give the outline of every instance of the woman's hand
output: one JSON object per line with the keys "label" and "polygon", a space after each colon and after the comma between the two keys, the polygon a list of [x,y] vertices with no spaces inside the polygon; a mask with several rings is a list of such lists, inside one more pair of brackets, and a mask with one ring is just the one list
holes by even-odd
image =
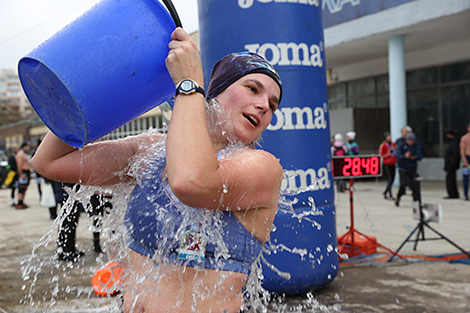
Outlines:
{"label": "woman's hand", "polygon": [[184,79],[192,79],[202,87],[204,87],[203,74],[199,52],[196,45],[183,28],[177,28],[171,35],[172,40],[169,44],[170,51],[166,60],[166,66],[175,85]]}

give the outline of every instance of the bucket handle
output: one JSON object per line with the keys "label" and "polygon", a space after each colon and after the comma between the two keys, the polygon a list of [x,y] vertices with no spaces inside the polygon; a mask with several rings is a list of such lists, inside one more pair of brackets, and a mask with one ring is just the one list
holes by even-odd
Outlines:
{"label": "bucket handle", "polygon": [[182,29],[182,24],[175,8],[171,0],[162,0],[164,4],[168,10],[173,19],[175,23],[176,27],[181,27]]}

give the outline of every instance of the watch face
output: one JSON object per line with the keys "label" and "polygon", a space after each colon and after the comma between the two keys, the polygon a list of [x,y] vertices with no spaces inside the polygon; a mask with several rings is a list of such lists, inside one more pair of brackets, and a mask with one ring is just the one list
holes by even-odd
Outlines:
{"label": "watch face", "polygon": [[187,81],[183,81],[181,85],[181,89],[184,91],[189,91],[193,89],[194,87],[192,82],[188,80]]}

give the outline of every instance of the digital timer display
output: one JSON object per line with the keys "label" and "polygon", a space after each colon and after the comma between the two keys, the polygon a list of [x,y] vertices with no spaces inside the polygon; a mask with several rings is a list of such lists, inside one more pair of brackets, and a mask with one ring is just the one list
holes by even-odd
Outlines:
{"label": "digital timer display", "polygon": [[333,170],[333,174],[334,178],[350,178],[371,177],[375,177],[382,176],[382,157],[379,155],[359,155],[355,156],[340,156],[342,157],[335,156],[332,158]]}

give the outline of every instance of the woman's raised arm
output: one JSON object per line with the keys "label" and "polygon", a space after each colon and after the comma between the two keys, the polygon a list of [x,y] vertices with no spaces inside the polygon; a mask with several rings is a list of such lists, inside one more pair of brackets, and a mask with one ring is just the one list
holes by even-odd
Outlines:
{"label": "woman's raised arm", "polygon": [[41,143],[39,147],[31,161],[31,166],[41,175],[50,179],[63,182],[76,183],[87,185],[104,186],[113,184],[127,178],[116,175],[116,173],[122,171],[128,164],[131,157],[136,153],[140,144],[150,139],[148,135],[142,135],[116,140],[93,143],[85,146],[81,149],[76,149],[66,144],[53,134],[49,132]]}
{"label": "woman's raised arm", "polygon": [[[264,151],[249,149],[241,149],[226,159],[219,161],[214,149],[218,142],[211,137],[206,120],[205,103],[204,98],[199,92],[188,95],[177,95],[169,128],[166,146],[166,161],[167,171],[170,187],[178,198],[184,203],[191,206],[212,209],[218,209],[243,210],[251,208],[273,207],[277,201],[283,175],[282,168],[275,157]],[[202,86],[202,68],[196,46],[186,32],[182,29],[177,29],[172,35],[172,41],[169,46],[170,52],[166,62],[170,74],[175,84],[184,79],[192,79]],[[245,86],[245,92],[249,93],[253,100],[260,98],[266,101],[253,107],[253,115],[261,115],[257,110],[267,111],[267,89],[264,84],[259,93],[253,93],[252,89]],[[274,90],[279,87],[267,75],[266,79],[275,86]]]}

